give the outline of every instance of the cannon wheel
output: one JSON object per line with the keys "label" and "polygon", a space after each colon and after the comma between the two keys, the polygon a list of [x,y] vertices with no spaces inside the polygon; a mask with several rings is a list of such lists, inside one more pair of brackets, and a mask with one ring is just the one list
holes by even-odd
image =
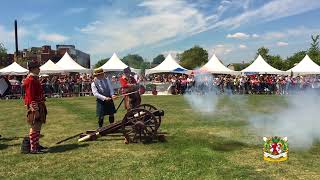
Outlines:
{"label": "cannon wheel", "polygon": [[[137,108],[144,109],[150,111],[150,112],[158,110],[157,108],[152,105],[148,104],[142,104],[138,106],[137,107]],[[157,130],[160,126],[161,124],[161,116],[155,116],[158,120],[159,123],[158,124]]]}
{"label": "cannon wheel", "polygon": [[133,143],[141,142],[145,142],[152,141],[157,135],[157,130],[159,126],[158,123],[159,125],[158,119],[149,111],[144,109],[136,108],[135,108],[126,113],[126,114],[122,121],[122,129],[124,136],[128,142],[135,142]]}

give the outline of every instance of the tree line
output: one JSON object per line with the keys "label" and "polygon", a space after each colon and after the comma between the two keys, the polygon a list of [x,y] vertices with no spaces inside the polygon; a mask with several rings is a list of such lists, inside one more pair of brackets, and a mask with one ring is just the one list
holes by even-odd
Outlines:
{"label": "tree line", "polygon": [[[307,50],[299,51],[288,57],[284,59],[280,55],[276,55],[270,54],[269,49],[265,47],[261,47],[257,50],[255,58],[260,54],[270,65],[280,70],[284,71],[289,69],[293,67],[303,59],[307,53],[313,61],[319,65],[320,65],[319,35],[311,35],[311,41],[310,46]],[[177,55],[177,59],[180,65],[188,69],[194,69],[203,65],[208,62],[208,54],[207,50],[196,44],[195,46]],[[149,61],[138,54],[129,54],[121,59],[125,64],[133,68],[144,70],[154,67],[163,62],[165,58],[163,54],[160,54],[153,58],[152,61]],[[247,63],[234,63],[234,70],[240,71],[252,63],[254,59]],[[0,45],[0,59],[7,56],[7,50],[1,42]],[[95,69],[101,66],[111,58],[105,58],[100,60],[95,64]],[[21,63],[26,63],[18,61]]]}
{"label": "tree line", "polygon": [[[240,71],[248,66],[257,58],[259,54],[265,59],[267,63],[276,68],[284,71],[289,69],[293,67],[298,63],[304,58],[307,53],[311,59],[317,64],[320,65],[319,35],[311,35],[311,41],[309,49],[297,52],[290,56],[284,59],[280,55],[276,55],[270,54],[269,49],[265,47],[261,47],[257,50],[255,58],[250,61],[250,63],[235,63],[234,66],[235,70]],[[203,65],[208,62],[208,54],[207,50],[196,44],[195,46],[177,55],[177,59],[180,65],[188,69],[194,69]],[[129,54],[121,59],[125,64],[131,67],[144,70],[145,69],[154,67],[162,62],[165,58],[163,54],[157,55],[151,62],[146,60],[141,56],[137,54]],[[109,58],[99,60],[95,66],[96,68],[102,66]]]}

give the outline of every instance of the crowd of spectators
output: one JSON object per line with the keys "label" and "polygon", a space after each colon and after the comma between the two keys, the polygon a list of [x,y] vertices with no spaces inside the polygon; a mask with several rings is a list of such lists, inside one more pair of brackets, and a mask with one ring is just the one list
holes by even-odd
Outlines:
{"label": "crowd of spectators", "polygon": [[189,75],[175,74],[164,74],[160,75],[153,75],[148,77],[147,79],[155,83],[170,83],[169,92],[172,94],[183,94],[187,92],[195,90],[200,92],[213,91],[219,94],[267,94],[286,95],[300,92],[306,90],[311,89],[316,90],[320,90],[320,76],[311,75],[307,76],[296,76],[274,75],[241,75],[236,76],[230,75],[198,75],[194,76],[193,74]]}
{"label": "crowd of spectators", "polygon": [[[303,91],[309,89],[320,90],[320,76],[311,75],[307,76],[295,76],[273,75],[244,75],[240,76],[226,75],[198,75],[190,74],[192,75],[178,74],[152,74],[154,75],[136,77],[137,81],[141,84],[145,85],[153,83],[154,84],[169,84],[167,91],[171,94],[184,94],[194,90],[202,93],[211,92],[218,94],[264,94],[287,95]],[[82,74],[70,74],[68,75],[60,75],[40,76],[40,80],[47,97],[87,96],[91,94],[91,83],[93,79],[92,75]],[[16,76],[7,76],[11,84],[11,98],[20,98],[24,95],[23,88],[23,82],[26,77]],[[120,75],[113,74],[109,74],[109,76],[116,89],[120,88],[118,81]]]}
{"label": "crowd of spectators", "polygon": [[[81,96],[90,95],[91,93],[91,83],[93,79],[93,77],[89,75],[84,74],[84,75],[75,74],[73,75],[60,75],[44,76],[40,76],[39,78],[46,96],[49,97],[55,97],[76,96]],[[11,90],[10,97],[13,98],[19,98],[23,96],[24,92],[23,83],[26,76],[21,77],[17,76],[9,76],[7,77],[11,85]]]}

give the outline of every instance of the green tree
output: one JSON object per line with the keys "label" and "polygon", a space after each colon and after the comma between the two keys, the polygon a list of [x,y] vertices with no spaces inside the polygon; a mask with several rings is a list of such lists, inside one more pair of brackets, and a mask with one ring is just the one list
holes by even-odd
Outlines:
{"label": "green tree", "polygon": [[94,67],[97,68],[98,68],[105,64],[110,58],[105,58],[107,59],[102,59],[97,62]]}
{"label": "green tree", "polygon": [[319,35],[315,35],[314,37],[312,34],[311,38],[312,40],[311,45],[308,51],[308,55],[309,55],[311,59],[319,65],[320,65],[320,56],[319,41]]}
{"label": "green tree", "polygon": [[[7,59],[7,50],[4,45],[0,42],[0,61]],[[1,66],[0,64],[0,68],[3,68]]]}
{"label": "green tree", "polygon": [[240,71],[244,69],[250,65],[252,63],[234,63],[233,66],[234,66],[234,70],[236,71]]}
{"label": "green tree", "polygon": [[267,59],[269,55],[269,49],[265,47],[260,47],[257,51],[255,59],[260,55],[265,59]]}
{"label": "green tree", "polygon": [[178,55],[178,59],[180,60],[181,67],[182,66],[188,69],[193,69],[201,66],[208,62],[208,52],[204,49],[201,47],[196,45],[196,46],[193,47],[185,51],[181,54]]}
{"label": "green tree", "polygon": [[2,55],[3,54],[7,54],[7,50],[1,42],[0,43],[0,54]]}
{"label": "green tree", "polygon": [[144,63],[144,60],[140,55],[136,54],[128,54],[127,56],[123,57],[122,61],[127,65],[130,67],[140,69],[142,64]]}
{"label": "green tree", "polygon": [[309,53],[319,53],[320,49],[319,51],[319,35],[318,35],[313,36],[312,34],[311,39],[312,39],[311,46],[309,49]]}
{"label": "green tree", "polygon": [[158,64],[162,63],[165,59],[165,58],[163,54],[161,54],[159,55],[154,58],[153,59],[152,64]]}
{"label": "green tree", "polygon": [[145,70],[149,68],[150,66],[150,62],[144,62],[140,65],[141,73],[141,74],[145,74]]}
{"label": "green tree", "polygon": [[285,70],[286,68],[286,64],[284,60],[283,62],[283,59],[278,55],[270,55],[269,53],[269,49],[265,47],[262,47],[257,50],[256,56],[255,59],[256,57],[257,59],[258,55],[261,55],[268,64],[275,68],[281,70]]}
{"label": "green tree", "polygon": [[1,56],[6,56],[7,54],[7,50],[4,45],[0,42],[0,56],[3,57]]}
{"label": "green tree", "polygon": [[21,66],[25,68],[27,68],[27,64],[28,60],[27,58],[24,58],[20,56],[16,59],[16,63],[17,63]]}
{"label": "green tree", "polygon": [[298,52],[297,52],[293,55],[287,58],[286,62],[285,60],[286,66],[286,70],[290,69],[295,66],[295,64],[299,63],[305,56],[307,53],[307,51],[300,51]]}
{"label": "green tree", "polygon": [[269,64],[273,67],[280,70],[285,70],[286,66],[285,63],[282,58],[278,55],[274,56],[270,55],[268,55],[266,60],[268,64]]}

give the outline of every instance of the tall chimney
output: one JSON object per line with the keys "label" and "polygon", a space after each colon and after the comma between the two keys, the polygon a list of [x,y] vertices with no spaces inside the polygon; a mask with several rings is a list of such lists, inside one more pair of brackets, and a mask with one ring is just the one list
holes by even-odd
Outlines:
{"label": "tall chimney", "polygon": [[16,51],[15,49],[16,55],[17,58],[18,54],[18,37],[17,24],[17,20],[14,21],[15,31],[15,45]]}

